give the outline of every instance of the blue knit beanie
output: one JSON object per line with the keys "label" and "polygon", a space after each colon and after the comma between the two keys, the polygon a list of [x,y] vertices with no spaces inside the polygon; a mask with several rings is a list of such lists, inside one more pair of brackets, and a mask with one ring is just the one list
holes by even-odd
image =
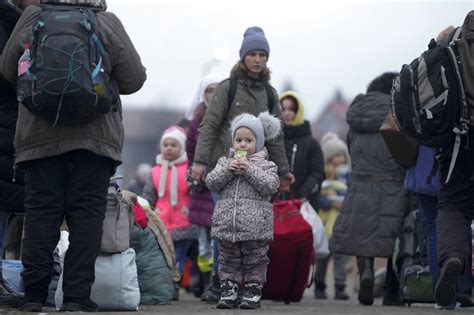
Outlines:
{"label": "blue knit beanie", "polygon": [[257,26],[253,26],[255,27],[250,27],[245,31],[244,36],[240,50],[239,54],[242,61],[249,52],[256,50],[260,50],[265,52],[268,58],[270,52],[270,48],[268,42],[266,38],[263,29]]}

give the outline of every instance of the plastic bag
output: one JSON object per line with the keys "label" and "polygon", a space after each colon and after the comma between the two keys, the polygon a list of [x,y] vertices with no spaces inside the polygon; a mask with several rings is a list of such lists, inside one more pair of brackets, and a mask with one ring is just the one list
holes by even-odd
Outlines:
{"label": "plastic bag", "polygon": [[325,232],[325,228],[321,219],[317,213],[308,201],[306,201],[300,206],[300,211],[304,219],[309,223],[312,228],[313,236],[313,246],[316,252],[316,258],[319,259],[326,257],[330,254],[328,240],[327,236]]}

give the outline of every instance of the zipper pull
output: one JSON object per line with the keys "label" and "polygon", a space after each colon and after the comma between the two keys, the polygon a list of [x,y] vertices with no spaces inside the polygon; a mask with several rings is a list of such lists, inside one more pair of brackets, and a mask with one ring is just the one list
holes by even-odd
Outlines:
{"label": "zipper pull", "polygon": [[12,182],[15,183],[16,181],[16,171],[17,165],[15,164],[13,164],[13,175]]}

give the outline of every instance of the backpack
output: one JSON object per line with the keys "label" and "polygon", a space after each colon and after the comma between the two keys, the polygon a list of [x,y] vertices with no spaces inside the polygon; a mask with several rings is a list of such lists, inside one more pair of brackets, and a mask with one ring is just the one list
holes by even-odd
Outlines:
{"label": "backpack", "polygon": [[428,50],[408,65],[403,65],[399,76],[394,79],[391,95],[392,112],[397,123],[401,130],[425,146],[436,148],[454,144],[453,154],[446,182],[449,181],[461,145],[462,137],[467,135],[470,124],[470,110],[467,102],[459,65],[463,68],[463,61],[459,59],[457,48],[459,43],[465,41],[464,33],[461,37],[461,27],[454,32],[452,40],[447,47],[437,44],[433,38],[428,46]]}
{"label": "backpack", "polygon": [[[228,106],[230,107],[236,95],[238,83],[238,80],[235,78],[231,78],[227,79],[230,81],[230,86],[228,92]],[[267,83],[266,82],[264,86],[266,91],[267,97],[267,101],[268,103],[267,106],[270,114],[272,111],[274,106],[275,100],[275,98],[272,87]]]}
{"label": "backpack", "polygon": [[415,302],[428,303],[434,302],[433,289],[433,283],[428,264],[426,242],[424,232],[424,224],[421,210],[414,210],[404,220],[402,235],[399,238],[399,253],[397,258],[401,263],[401,267],[399,271],[400,289],[400,294],[404,301],[410,304]]}
{"label": "backpack", "polygon": [[[31,45],[31,53],[26,71],[19,71],[17,82],[17,98],[31,113],[55,126],[83,123],[91,121],[110,110],[114,101],[110,86],[110,79],[103,69],[103,62],[105,49],[98,35],[98,22],[95,13],[90,9],[84,7],[62,6],[42,6],[42,11],[33,27]],[[26,48],[25,53],[20,60],[29,52]]]}

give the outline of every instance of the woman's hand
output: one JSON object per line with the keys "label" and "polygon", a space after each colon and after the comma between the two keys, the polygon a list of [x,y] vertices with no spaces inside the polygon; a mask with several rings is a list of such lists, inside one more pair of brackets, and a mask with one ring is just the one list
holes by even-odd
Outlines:
{"label": "woman's hand", "polygon": [[290,191],[290,185],[294,183],[295,182],[295,178],[293,174],[292,173],[288,173],[288,174],[282,177],[280,177],[280,190],[283,191]]}
{"label": "woman's hand", "polygon": [[198,182],[199,183],[204,182],[205,177],[207,172],[207,166],[203,164],[198,163],[194,163],[192,167],[192,178],[193,180]]}

